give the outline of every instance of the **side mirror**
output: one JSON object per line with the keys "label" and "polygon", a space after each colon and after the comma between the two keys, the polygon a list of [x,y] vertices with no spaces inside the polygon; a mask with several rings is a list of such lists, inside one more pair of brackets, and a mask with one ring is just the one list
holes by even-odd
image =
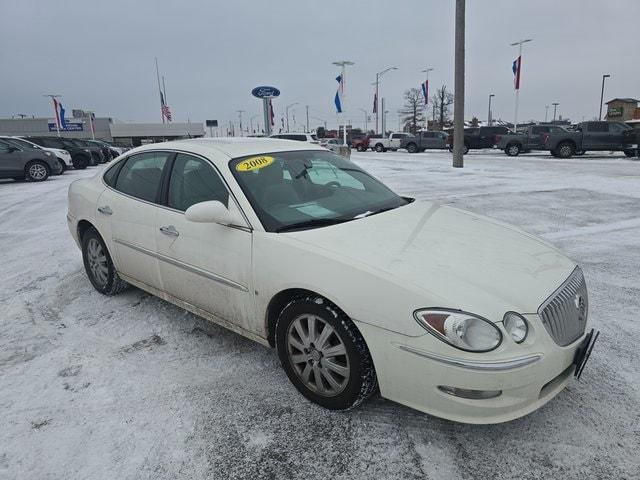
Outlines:
{"label": "side mirror", "polygon": [[188,208],[185,213],[187,220],[198,223],[216,223],[228,226],[238,226],[247,227],[246,223],[233,201],[229,198],[229,208],[225,207],[220,201],[206,201],[195,204]]}

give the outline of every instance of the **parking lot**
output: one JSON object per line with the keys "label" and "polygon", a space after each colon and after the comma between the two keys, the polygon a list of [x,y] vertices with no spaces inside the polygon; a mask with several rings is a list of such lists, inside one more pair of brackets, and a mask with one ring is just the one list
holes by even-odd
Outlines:
{"label": "parking lot", "polygon": [[0,340],[0,478],[75,479],[134,478],[165,479],[188,478],[424,479],[473,478],[639,478],[640,417],[640,321],[640,161],[607,154],[560,160],[547,155],[524,155],[512,159],[501,152],[485,151],[465,156],[465,169],[452,169],[450,153],[353,152],[352,159],[400,193],[465,208],[512,223],[551,242],[583,266],[589,288],[591,325],[602,333],[581,380],[571,384],[546,406],[526,417],[506,424],[479,426],[457,424],[428,416],[377,397],[352,411],[334,412],[321,409],[297,393],[280,367],[275,352],[207,322],[134,288],[113,298],[99,295],[86,279],[80,254],[66,229],[66,194],[69,183],[105,167],[69,172],[40,183],[0,181]]}

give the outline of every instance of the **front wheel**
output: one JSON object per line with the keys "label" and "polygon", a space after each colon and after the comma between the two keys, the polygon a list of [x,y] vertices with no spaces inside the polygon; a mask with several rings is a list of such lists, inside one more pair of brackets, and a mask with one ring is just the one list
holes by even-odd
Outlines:
{"label": "front wheel", "polygon": [[94,228],[90,228],[82,237],[82,253],[85,270],[93,287],[99,292],[109,296],[114,295],[127,288],[128,284],[121,279],[117,273],[107,248],[103,240]]}
{"label": "front wheel", "polygon": [[509,156],[517,156],[520,154],[521,150],[519,145],[517,144],[509,144],[505,150],[505,153]]}
{"label": "front wheel", "polygon": [[59,160],[59,164],[61,165],[61,174],[65,172],[67,170],[67,166],[63,160]]}
{"label": "front wheel", "polygon": [[379,152],[384,152],[385,150],[384,146],[381,144],[377,144],[375,147],[375,151],[381,153]]}
{"label": "front wheel", "polygon": [[363,337],[348,317],[335,306],[322,297],[309,295],[298,297],[289,303],[280,314],[276,328],[276,340],[278,353],[282,366],[293,385],[308,399],[326,408],[334,410],[343,410],[355,407],[364,401],[375,391],[377,384],[375,371],[372,359]]}
{"label": "front wheel", "polygon": [[29,181],[39,182],[47,180],[50,174],[50,170],[48,165],[44,162],[37,160],[28,163],[25,168],[25,176]]}
{"label": "front wheel", "polygon": [[407,145],[407,149],[408,153],[416,153],[417,151],[417,145],[413,143],[411,143]]}
{"label": "front wheel", "polygon": [[86,169],[89,163],[89,159],[86,156],[82,155],[78,155],[72,158],[72,164],[73,162],[74,169],[80,169],[78,170]]}
{"label": "front wheel", "polygon": [[565,159],[570,158],[574,155],[575,151],[575,148],[573,144],[568,142],[564,142],[566,143],[561,143],[558,147],[556,151],[557,151],[559,157]]}

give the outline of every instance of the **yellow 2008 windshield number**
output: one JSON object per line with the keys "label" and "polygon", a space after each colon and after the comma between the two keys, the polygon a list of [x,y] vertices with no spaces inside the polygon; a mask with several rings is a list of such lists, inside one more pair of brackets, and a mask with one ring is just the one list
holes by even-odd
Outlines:
{"label": "yellow 2008 windshield number", "polygon": [[242,172],[252,171],[263,168],[272,164],[274,160],[274,158],[270,156],[258,156],[256,157],[252,157],[248,159],[244,160],[236,165],[236,170]]}

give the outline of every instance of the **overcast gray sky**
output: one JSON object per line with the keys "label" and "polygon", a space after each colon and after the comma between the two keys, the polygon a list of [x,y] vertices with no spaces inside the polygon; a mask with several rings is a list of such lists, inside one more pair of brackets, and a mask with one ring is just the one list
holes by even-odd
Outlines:
{"label": "overcast gray sky", "polygon": [[[275,85],[283,94],[273,103],[278,119],[284,112],[284,104],[300,102],[294,109],[298,124],[304,120],[304,105],[309,105],[311,114],[335,125],[336,117],[333,102],[338,71],[330,62],[348,58],[356,63],[347,72],[347,116],[356,125],[364,123],[361,108],[371,111],[375,73],[390,65],[399,67],[385,76],[380,88],[390,111],[389,128],[397,128],[396,111],[401,107],[403,90],[421,85],[425,65],[436,68],[430,75],[432,89],[444,83],[453,88],[454,0],[340,1],[271,0],[266,2],[193,0],[166,2],[146,0],[2,0],[0,11],[0,117],[21,113],[39,116],[52,114],[45,93],[61,93],[66,109],[83,108],[126,121],[160,121],[160,112],[153,57],[157,56],[166,81],[167,98],[176,121],[202,121],[210,117],[225,122],[237,118],[236,110],[245,110],[244,120],[260,112],[260,102],[249,94],[254,85]],[[559,113],[576,121],[597,116],[602,73],[610,73],[605,97],[640,97],[640,64],[638,28],[640,21],[640,0],[467,0],[466,117],[486,118],[488,94],[494,92],[494,117],[512,121],[514,106],[512,63],[518,51],[508,44],[523,38],[534,38],[524,49],[519,120],[544,119],[545,105],[559,101]]]}

